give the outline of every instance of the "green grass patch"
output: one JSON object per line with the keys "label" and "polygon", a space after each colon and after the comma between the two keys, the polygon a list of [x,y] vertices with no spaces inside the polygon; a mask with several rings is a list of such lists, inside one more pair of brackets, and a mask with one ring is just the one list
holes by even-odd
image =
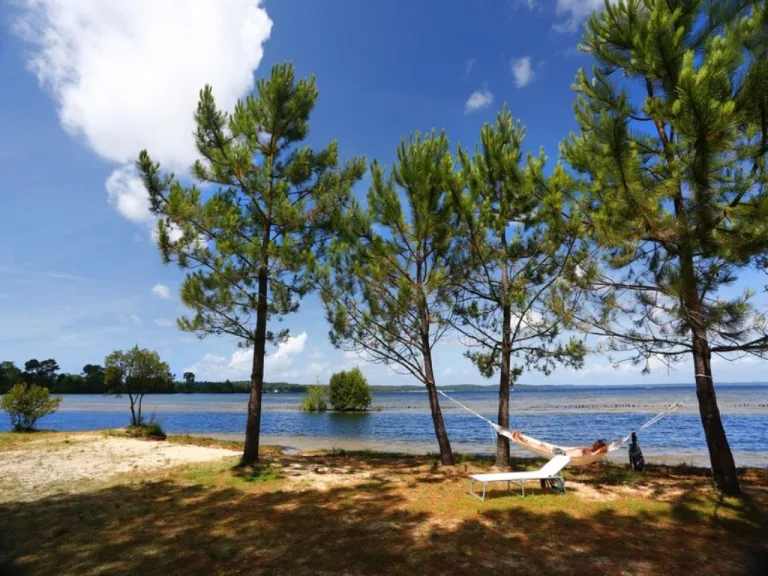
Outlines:
{"label": "green grass patch", "polygon": [[188,471],[184,473],[183,477],[191,483],[199,485],[210,486],[216,483],[216,472],[213,470],[204,468],[202,469],[197,469]]}
{"label": "green grass patch", "polygon": [[232,476],[230,484],[235,486],[239,486],[243,484],[264,483],[272,483],[280,481],[285,477],[281,469],[276,468],[269,464],[264,465],[250,466],[235,466],[232,470]]}

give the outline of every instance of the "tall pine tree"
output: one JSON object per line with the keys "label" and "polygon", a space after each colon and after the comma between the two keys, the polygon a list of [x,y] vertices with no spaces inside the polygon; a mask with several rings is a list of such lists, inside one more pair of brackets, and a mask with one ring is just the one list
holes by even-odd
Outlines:
{"label": "tall pine tree", "polygon": [[592,79],[581,69],[573,86],[579,97],[575,108],[580,130],[562,145],[563,156],[580,176],[575,194],[585,234],[602,253],[602,264],[585,268],[578,280],[591,288],[594,304],[577,313],[581,328],[607,337],[607,346],[640,363],[656,357],[667,363],[692,358],[699,407],[716,486],[728,495],[740,492],[734,464],[716,400],[710,355],[763,354],[768,348],[764,316],[750,306],[751,290],[735,297],[719,290],[736,282],[739,271],[767,252],[768,236],[765,232],[768,209],[766,155],[768,136],[768,63],[766,59],[767,12],[765,2],[712,3],[701,0],[622,0],[589,18],[582,46],[597,62]]}
{"label": "tall pine tree", "polygon": [[192,173],[203,186],[182,184],[172,175],[163,176],[144,150],[137,161],[155,213],[159,217],[158,230],[159,246],[165,263],[173,261],[189,271],[181,288],[181,299],[194,313],[179,320],[180,328],[200,335],[223,334],[235,337],[242,345],[254,349],[243,463],[257,462],[266,343],[278,344],[288,337],[287,330],[276,332],[269,329],[269,320],[297,311],[300,299],[311,287],[308,271],[315,263],[336,214],[347,202],[352,185],[364,174],[364,160],[354,159],[340,167],[336,142],[319,151],[300,146],[309,131],[308,121],[318,96],[314,78],[295,80],[292,64],[274,65],[269,78],[258,80],[255,93],[238,102],[231,116],[216,107],[211,87],[203,88],[195,117],[197,128],[194,141],[202,158],[193,164]]}
{"label": "tall pine tree", "polygon": [[453,465],[454,461],[437,394],[432,350],[449,327],[448,319],[452,306],[449,299],[460,276],[450,262],[459,240],[450,203],[449,182],[454,176],[454,161],[448,150],[449,143],[445,135],[433,133],[423,139],[417,134],[407,144],[402,141],[397,153],[397,162],[388,176],[375,161],[371,167],[373,182],[368,194],[367,210],[354,204],[348,212],[332,251],[328,266],[319,277],[320,291],[331,327],[330,338],[337,347],[362,353],[369,360],[393,366],[413,376],[426,386],[442,464]]}
{"label": "tall pine tree", "polygon": [[[485,377],[499,373],[498,425],[509,428],[509,401],[510,387],[526,368],[538,369],[547,373],[560,363],[576,367],[582,364],[585,351],[582,341],[574,337],[567,341],[562,340],[562,315],[577,304],[578,295],[558,280],[561,275],[576,264],[578,240],[563,233],[564,200],[560,186],[566,179],[560,166],[549,179],[543,175],[544,155],[524,161],[522,149],[525,131],[505,107],[494,124],[482,126],[480,146],[472,156],[460,148],[461,173],[459,180],[463,189],[454,193],[459,220],[466,228],[466,240],[456,254],[454,266],[467,276],[458,286],[453,323],[469,347],[467,354]],[[499,434],[497,442],[496,466],[509,467],[509,440]]]}

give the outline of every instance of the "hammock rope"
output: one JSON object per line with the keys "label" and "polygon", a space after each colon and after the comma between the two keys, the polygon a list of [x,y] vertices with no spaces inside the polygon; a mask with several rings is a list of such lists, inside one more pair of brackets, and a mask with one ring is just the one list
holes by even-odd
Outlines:
{"label": "hammock rope", "polygon": [[[496,433],[512,439],[520,446],[541,456],[551,454],[549,458],[556,454],[572,452],[574,457],[574,463],[578,465],[578,459],[582,460],[583,464],[588,464],[619,448],[629,440],[633,433],[638,433],[648,428],[666,416],[682,407],[684,403],[688,401],[690,397],[686,398],[682,401],[669,406],[654,416],[638,428],[632,431],[625,436],[608,443],[603,451],[589,452],[590,448],[565,448],[545,443],[524,435],[518,431],[512,432],[486,418],[442,391],[438,390],[441,395],[487,423]],[[578,451],[582,456],[576,455]]]}

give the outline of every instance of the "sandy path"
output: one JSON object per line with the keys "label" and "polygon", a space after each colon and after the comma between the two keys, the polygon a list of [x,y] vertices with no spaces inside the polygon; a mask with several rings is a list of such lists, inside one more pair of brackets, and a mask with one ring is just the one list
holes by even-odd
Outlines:
{"label": "sandy path", "polygon": [[226,449],[174,444],[162,441],[152,441],[96,435],[73,435],[65,438],[54,447],[40,443],[37,447],[33,444],[23,450],[0,451],[0,500],[30,500],[61,491],[76,491],[78,486],[96,481],[103,481],[120,474],[135,471],[139,472],[191,463],[209,462],[238,456],[239,452]]}

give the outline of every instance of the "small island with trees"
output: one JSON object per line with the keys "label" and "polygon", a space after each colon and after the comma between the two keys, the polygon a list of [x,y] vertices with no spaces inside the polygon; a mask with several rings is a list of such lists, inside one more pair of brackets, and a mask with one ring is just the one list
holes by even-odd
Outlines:
{"label": "small island with trees", "polygon": [[325,412],[329,407],[335,412],[364,412],[368,410],[372,401],[371,387],[358,367],[354,369],[335,373],[331,376],[329,385],[327,388],[318,384],[307,388],[306,392],[301,404],[301,410],[309,412]]}

